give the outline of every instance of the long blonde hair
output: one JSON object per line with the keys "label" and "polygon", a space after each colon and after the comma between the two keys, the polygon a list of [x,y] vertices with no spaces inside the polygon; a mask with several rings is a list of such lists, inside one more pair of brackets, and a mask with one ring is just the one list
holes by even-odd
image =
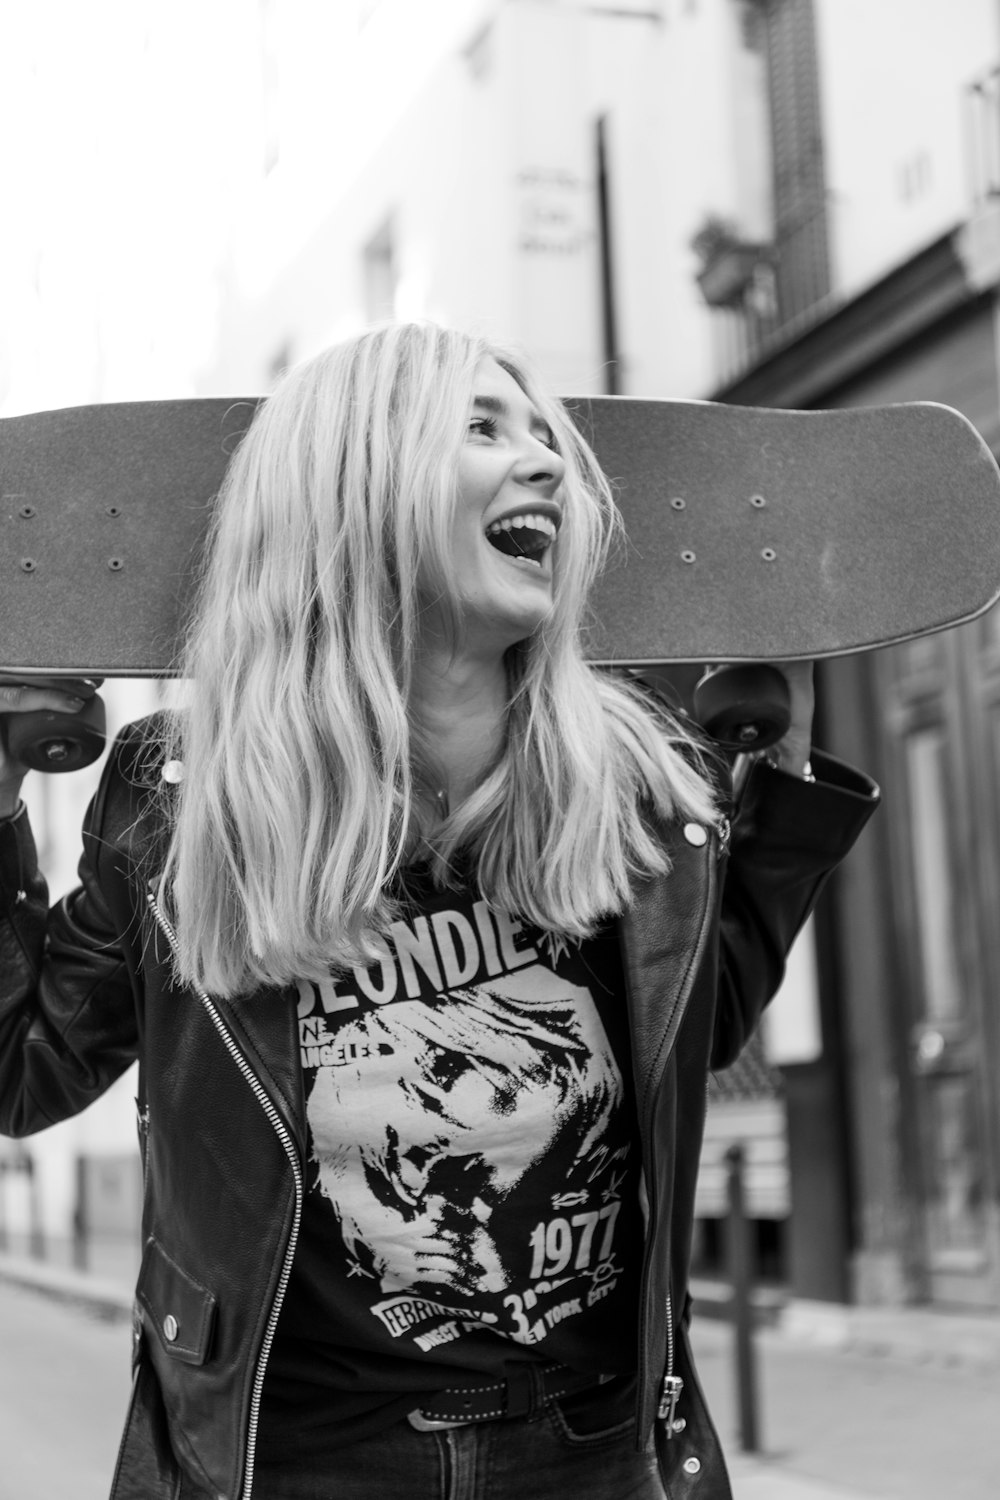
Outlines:
{"label": "long blonde hair", "polygon": [[[332,967],[370,963],[383,948],[380,936],[400,911],[394,881],[417,852],[443,886],[460,866],[492,904],[550,930],[581,938],[627,902],[629,877],[663,870],[665,861],[644,820],[648,809],[704,820],[713,816],[713,792],[683,729],[633,689],[586,664],[582,650],[585,601],[618,525],[608,482],[560,404],[544,392],[523,360],[466,334],[410,323],[375,329],[294,368],[259,409],[230,466],[216,508],[207,563],[181,669],[191,683],[189,708],[175,719],[168,754],[185,762],[167,861],[178,935],[178,975],[220,995],[327,974]],[[419,610],[417,573],[454,601],[447,563],[458,466],[478,364],[489,355],[504,365],[549,424],[566,465],[563,523],[555,546],[553,613],[537,632],[508,653],[509,702],[504,749],[484,781],[439,829],[426,828],[421,793],[429,771],[410,710]]]}

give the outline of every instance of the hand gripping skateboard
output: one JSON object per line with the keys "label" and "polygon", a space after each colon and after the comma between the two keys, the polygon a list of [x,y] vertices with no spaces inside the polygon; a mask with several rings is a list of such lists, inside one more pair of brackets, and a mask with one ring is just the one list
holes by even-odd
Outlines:
{"label": "hand gripping skateboard", "polygon": [[[825,657],[873,649],[960,624],[987,610],[1000,594],[1000,473],[987,446],[964,416],[929,402],[818,413],[744,408],[697,402],[586,396],[566,403],[613,483],[627,533],[598,588],[588,655],[596,662],[638,666],[671,662],[742,663]],[[0,420],[0,675],[16,681],[74,680],[91,702],[78,716],[10,716],[20,756],[47,771],[71,769],[97,757],[102,741],[101,706],[93,691],[104,676],[172,676],[212,505],[230,456],[253,415],[257,399],[200,398],[71,408]],[[718,692],[721,677],[706,684],[719,739],[753,748],[778,732],[773,701],[754,719],[738,683]]]}

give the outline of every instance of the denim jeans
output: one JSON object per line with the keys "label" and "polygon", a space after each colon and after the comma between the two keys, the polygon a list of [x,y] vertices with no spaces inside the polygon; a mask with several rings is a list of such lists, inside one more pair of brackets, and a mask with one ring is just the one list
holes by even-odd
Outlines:
{"label": "denim jeans", "polygon": [[433,1432],[419,1432],[404,1421],[377,1435],[338,1450],[318,1473],[287,1475],[267,1469],[257,1471],[252,1500],[665,1500],[653,1455],[635,1452],[633,1432],[634,1382],[626,1382],[616,1391],[592,1390],[551,1401],[538,1417],[477,1423]]}

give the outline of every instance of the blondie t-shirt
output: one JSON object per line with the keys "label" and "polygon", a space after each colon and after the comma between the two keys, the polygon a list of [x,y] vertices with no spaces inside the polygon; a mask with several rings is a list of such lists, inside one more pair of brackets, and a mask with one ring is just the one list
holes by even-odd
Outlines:
{"label": "blondie t-shirt", "polygon": [[581,944],[533,929],[493,909],[481,898],[415,886],[404,918],[393,924],[381,962],[298,985],[298,1022],[309,1137],[302,1231],[268,1367],[259,1439],[260,1461],[283,1461],[336,1448],[400,1418],[430,1392],[490,1382],[510,1360],[558,1361],[595,1375],[633,1370],[639,1249],[638,1165],[622,977],[614,929]]}

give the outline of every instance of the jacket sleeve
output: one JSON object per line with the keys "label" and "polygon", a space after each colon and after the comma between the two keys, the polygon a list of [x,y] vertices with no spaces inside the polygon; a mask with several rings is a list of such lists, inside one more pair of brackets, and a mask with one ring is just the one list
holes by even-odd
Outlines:
{"label": "jacket sleeve", "polygon": [[[24,808],[13,818],[0,824],[0,1134],[24,1136],[80,1112],[98,1097],[128,1066],[137,1053],[136,1012],[128,966],[89,852],[84,854],[79,865],[80,887],[49,911],[46,882],[38,870],[35,845]],[[102,793],[98,792],[88,814],[91,848]]]}
{"label": "jacket sleeve", "polygon": [[812,910],[829,875],[849,851],[878,804],[879,790],[870,779],[829,756],[815,751],[811,760],[816,782],[808,782],[758,763],[752,770],[733,820],[729,859],[722,895],[720,978],[711,1060],[712,1069],[726,1068],[739,1055],[781,981],[789,948]]}

